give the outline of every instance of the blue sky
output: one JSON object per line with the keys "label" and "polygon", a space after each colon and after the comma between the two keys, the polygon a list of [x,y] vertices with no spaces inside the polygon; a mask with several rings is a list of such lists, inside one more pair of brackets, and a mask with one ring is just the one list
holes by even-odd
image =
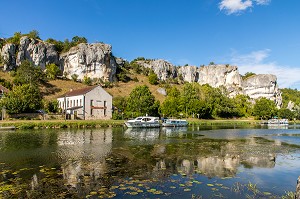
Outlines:
{"label": "blue sky", "polygon": [[249,71],[262,74],[277,74],[279,87],[300,88],[300,0],[184,0],[59,0],[44,1],[38,0],[2,0],[1,9],[0,37],[8,38],[18,31],[26,33],[34,29],[38,30],[42,39],[52,38],[60,40],[71,39],[74,35],[86,37],[90,43],[101,41],[112,45],[114,55],[130,61],[135,58],[140,56],[153,59],[164,59],[176,65],[188,64],[197,66],[206,65],[212,61],[218,64],[228,64],[237,65],[241,74]]}

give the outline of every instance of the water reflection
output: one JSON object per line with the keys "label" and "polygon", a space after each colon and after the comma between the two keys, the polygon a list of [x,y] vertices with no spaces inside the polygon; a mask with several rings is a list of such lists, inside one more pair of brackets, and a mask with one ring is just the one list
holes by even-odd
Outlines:
{"label": "water reflection", "polygon": [[60,134],[57,142],[59,146],[57,153],[60,159],[66,161],[61,164],[61,166],[63,173],[64,179],[66,179],[68,184],[74,187],[84,179],[84,176],[88,176],[94,179],[98,178],[102,175],[108,170],[105,158],[111,152],[112,148],[112,143],[113,139],[112,133],[112,129],[102,129],[95,132],[92,130],[88,130],[80,131],[75,133],[69,132],[65,132],[64,134]]}
{"label": "water reflection", "polygon": [[[157,198],[155,194],[148,191],[154,186],[156,190],[158,185],[164,191],[168,191],[169,184],[173,183],[170,187],[178,187],[177,192],[183,197],[191,198],[191,195],[180,189],[185,179],[189,178],[196,182],[200,179],[208,183],[212,183],[211,179],[218,180],[225,180],[221,183],[232,187],[233,181],[223,179],[229,177],[242,182],[241,175],[246,175],[244,182],[248,183],[250,177],[257,175],[253,180],[261,178],[258,174],[254,174],[257,169],[263,169],[269,173],[270,187],[281,187],[280,182],[276,179],[280,176],[293,178],[298,171],[293,171],[297,166],[293,163],[285,164],[283,160],[278,164],[278,159],[284,158],[283,154],[298,153],[299,145],[290,145],[284,142],[287,136],[297,142],[300,137],[295,130],[285,129],[274,130],[262,129],[236,129],[201,131],[185,127],[176,128],[130,129],[114,128],[75,130],[35,131],[6,133],[0,134],[0,180],[4,185],[13,183],[12,179],[22,179],[22,182],[16,182],[13,186],[17,187],[22,184],[24,193],[34,190],[42,190],[50,194],[53,189],[61,193],[67,192],[70,196],[85,197],[92,192],[97,196],[109,197],[114,195],[102,195],[112,193],[124,198],[129,188],[124,188],[130,178],[136,193],[144,193],[138,197]],[[211,189],[204,185],[200,189],[213,194]],[[288,186],[293,186],[289,184],[279,190],[282,194]],[[113,187],[121,187],[125,190],[113,191]],[[189,186],[199,190],[198,185],[189,184]],[[165,197],[177,196],[173,195],[159,195]],[[20,171],[26,166],[28,170]],[[276,171],[276,167],[284,168]],[[174,175],[181,176],[174,179]],[[300,158],[293,161],[298,162]],[[247,172],[252,172],[250,176]]]}

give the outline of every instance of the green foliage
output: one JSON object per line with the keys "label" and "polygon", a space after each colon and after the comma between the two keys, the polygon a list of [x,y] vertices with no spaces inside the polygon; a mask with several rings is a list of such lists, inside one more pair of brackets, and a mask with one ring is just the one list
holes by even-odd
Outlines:
{"label": "green foliage", "polygon": [[61,72],[61,71],[58,66],[57,66],[54,64],[49,64],[51,65],[47,65],[46,68],[46,74],[47,78],[53,80],[57,78],[57,77]]}
{"label": "green foliage", "polygon": [[242,76],[243,81],[244,80],[252,76],[257,75],[255,73],[251,72],[246,72],[244,76]]}
{"label": "green foliage", "polygon": [[178,116],[179,114],[179,103],[178,103],[180,98],[180,94],[179,90],[175,87],[171,87],[171,88],[167,90],[168,95],[167,96],[165,100],[160,107],[160,113],[164,115],[162,116],[173,117]]}
{"label": "green foliage", "polygon": [[295,103],[295,105],[300,105],[300,91],[296,90],[298,89],[294,89],[284,88],[286,89],[281,89],[282,93],[283,107],[284,108],[286,108],[290,100],[291,101]]}
{"label": "green foliage", "polygon": [[46,81],[45,78],[45,76],[43,72],[40,67],[35,67],[31,62],[27,61],[23,61],[16,71],[16,73],[15,77],[13,81],[16,85],[28,84],[37,85]]}
{"label": "green foliage", "polygon": [[237,109],[238,109],[239,115],[242,117],[248,117],[252,115],[253,110],[253,106],[251,102],[250,103],[250,99],[249,96],[243,95],[238,95],[233,98],[235,99],[233,99]]}
{"label": "green foliage", "polygon": [[6,95],[1,101],[1,107],[5,106],[7,111],[9,114],[18,113],[25,113],[34,112],[34,111],[42,108],[42,97],[39,90],[37,86],[26,84],[17,86],[13,87],[13,90]]}
{"label": "green foliage", "polygon": [[64,48],[64,43],[62,41],[58,41],[52,38],[48,38],[45,42],[49,43],[54,44],[56,51],[58,51],[60,54],[63,50]]}
{"label": "green foliage", "polygon": [[84,76],[83,81],[84,84],[87,85],[92,85],[92,79],[90,77]]}
{"label": "green foliage", "polygon": [[281,118],[287,119],[291,120],[295,118],[295,113],[288,109],[282,108],[283,109],[279,109],[278,112],[278,117]]}
{"label": "green foliage", "polygon": [[131,92],[127,102],[126,111],[128,112],[130,112],[135,116],[150,114],[149,115],[157,116],[158,114],[158,102],[155,102],[155,98],[150,91],[148,86],[144,85],[142,86],[138,86]]}
{"label": "green foliage", "polygon": [[157,85],[158,83],[158,78],[157,73],[156,75],[153,71],[149,73],[151,74],[148,76],[149,83],[152,85]]}
{"label": "green foliage", "polygon": [[86,43],[88,42],[86,38],[84,37],[74,36],[72,39],[72,41],[70,41],[67,39],[66,39],[63,41],[59,41],[52,38],[49,38],[45,41],[47,42],[55,45],[56,50],[60,53],[62,52],[66,52],[70,50],[70,48],[71,48],[81,43]]}
{"label": "green foliage", "polygon": [[0,78],[0,85],[1,85],[10,90],[11,90],[13,85],[12,84],[12,83],[4,79]]}
{"label": "green foliage", "polygon": [[210,62],[209,65],[215,65],[215,63],[214,62]]}
{"label": "green foliage", "polygon": [[18,45],[20,43],[20,39],[22,36],[21,32],[15,32],[13,37],[8,38],[6,41],[8,43],[10,43]]}
{"label": "green foliage", "polygon": [[39,34],[40,33],[36,30],[33,30],[31,31],[27,34],[26,34],[29,38],[36,39],[40,39]]}
{"label": "green foliage", "polygon": [[86,38],[84,37],[75,36],[73,37],[71,42],[72,46],[75,46],[81,43],[87,43],[88,42]]}
{"label": "green foliage", "polygon": [[72,74],[71,77],[74,82],[77,82],[78,78],[78,75],[76,74]]}
{"label": "green foliage", "polygon": [[253,109],[253,116],[254,116],[258,119],[269,119],[276,115],[277,111],[277,109],[275,103],[272,101],[263,97],[264,98],[257,99]]}
{"label": "green foliage", "polygon": [[53,100],[51,101],[47,101],[44,106],[46,111],[47,112],[54,113],[58,113],[59,111],[59,102],[57,100]]}

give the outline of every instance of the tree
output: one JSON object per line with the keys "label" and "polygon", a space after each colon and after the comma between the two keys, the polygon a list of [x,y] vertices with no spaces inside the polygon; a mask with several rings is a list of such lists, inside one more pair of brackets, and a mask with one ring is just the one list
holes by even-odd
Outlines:
{"label": "tree", "polygon": [[46,81],[45,78],[45,76],[43,72],[40,67],[37,67],[33,65],[33,63],[26,60],[21,63],[21,64],[18,68],[14,79],[13,82],[18,85],[27,84],[38,85],[38,84]]}
{"label": "tree", "polygon": [[52,100],[54,101],[47,101],[45,104],[45,108],[47,112],[53,113],[57,113],[59,110],[59,102],[56,100]]}
{"label": "tree", "polygon": [[256,118],[261,119],[269,119],[276,115],[277,109],[275,104],[274,101],[272,101],[268,99],[263,97],[264,98],[257,99],[253,109],[253,114]]}
{"label": "tree", "polygon": [[1,105],[0,106],[2,107],[4,106],[9,114],[20,113],[26,113],[33,112],[37,110],[42,108],[43,104],[42,103],[42,97],[38,88],[38,87],[28,84],[24,84],[17,86],[13,87],[13,90],[6,95],[1,101]]}
{"label": "tree", "polygon": [[84,37],[74,36],[72,39],[72,46],[75,46],[81,43],[87,43],[88,42],[86,38]]}
{"label": "tree", "polygon": [[255,73],[251,72],[246,72],[244,76],[242,76],[243,81],[244,80],[248,78],[249,77],[256,75]]}
{"label": "tree", "polygon": [[284,108],[280,109],[278,111],[278,117],[280,118],[287,119],[291,120],[295,118],[295,115],[291,110]]}
{"label": "tree", "polygon": [[250,101],[250,97],[245,95],[238,95],[233,98],[235,99],[233,99],[236,106],[238,110],[240,116],[243,117],[248,117],[252,115],[253,110],[253,106],[251,102]]}
{"label": "tree", "polygon": [[158,78],[157,74],[156,74],[152,71],[151,71],[149,76],[148,77],[149,83],[152,85],[157,85],[158,83]]}
{"label": "tree", "polygon": [[33,31],[31,31],[26,35],[30,38],[35,39],[40,39],[39,34],[40,33],[36,30],[31,30]]}
{"label": "tree", "polygon": [[137,116],[149,114],[150,115],[157,116],[158,114],[158,109],[157,105],[160,103],[156,102],[155,101],[155,97],[154,97],[149,89],[149,87],[145,85],[141,86],[137,86],[135,89],[134,88],[130,94],[126,108],[126,111],[132,113],[132,115]]}
{"label": "tree", "polygon": [[76,74],[72,74],[71,77],[74,82],[76,82],[78,79],[78,75]]}
{"label": "tree", "polygon": [[84,84],[87,85],[92,85],[92,79],[90,77],[86,76],[84,76],[83,81]]}
{"label": "tree", "polygon": [[22,36],[21,32],[15,32],[13,37],[8,38],[6,41],[8,43],[12,43],[18,45],[20,43],[20,39]]}
{"label": "tree", "polygon": [[47,78],[53,80],[57,78],[57,77],[61,72],[61,71],[58,66],[57,66],[54,64],[49,64],[51,65],[47,65],[46,68],[46,74]]}

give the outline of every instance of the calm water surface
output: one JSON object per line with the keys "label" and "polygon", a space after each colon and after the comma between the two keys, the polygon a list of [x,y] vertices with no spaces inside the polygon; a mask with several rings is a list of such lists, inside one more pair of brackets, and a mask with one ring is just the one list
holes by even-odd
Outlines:
{"label": "calm water surface", "polygon": [[284,129],[278,128],[257,127],[219,126],[194,126],[187,128],[137,129],[115,128],[75,130],[40,130],[0,132],[0,198],[163,198],[279,198],[295,191],[297,178],[300,174],[300,126],[290,126]]}

